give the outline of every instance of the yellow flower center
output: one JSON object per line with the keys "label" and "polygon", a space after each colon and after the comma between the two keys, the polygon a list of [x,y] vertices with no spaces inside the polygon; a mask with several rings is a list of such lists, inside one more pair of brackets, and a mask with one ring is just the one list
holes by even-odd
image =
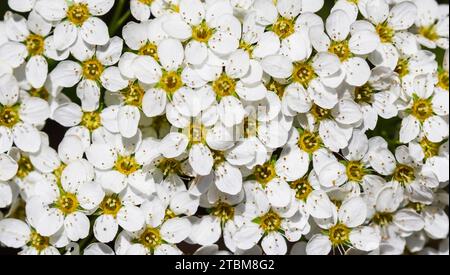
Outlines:
{"label": "yellow flower center", "polygon": [[45,44],[44,39],[42,36],[34,34],[31,34],[26,38],[25,43],[26,47],[30,56],[41,55],[44,53]]}
{"label": "yellow flower center", "polygon": [[174,159],[163,158],[157,165],[157,168],[160,169],[164,176],[165,177],[169,176],[171,174],[179,174],[181,170],[181,164],[178,160]]}
{"label": "yellow flower center", "polygon": [[8,128],[11,128],[17,124],[20,120],[19,112],[17,107],[7,107],[9,106],[1,107],[0,105],[0,126],[4,126]]}
{"label": "yellow flower center", "polygon": [[314,104],[311,109],[310,111],[313,116],[316,120],[317,121],[321,121],[327,119],[331,117],[331,110],[322,108],[319,106]]}
{"label": "yellow flower center", "polygon": [[103,214],[109,215],[113,215],[115,218],[117,215],[122,206],[121,200],[116,196],[114,195],[110,195],[112,196],[106,196],[103,200],[100,205],[100,209],[102,210]]}
{"label": "yellow flower center", "polygon": [[85,112],[82,117],[80,125],[84,126],[85,127],[91,132],[97,129],[102,126],[100,113],[98,112]]}
{"label": "yellow flower center", "polygon": [[61,195],[57,202],[56,203],[56,207],[62,212],[66,215],[70,214],[78,210],[79,204],[76,195],[68,193],[65,194]]}
{"label": "yellow flower center", "polygon": [[319,134],[317,133],[313,133],[306,131],[304,131],[300,136],[298,141],[298,145],[300,149],[307,153],[311,154],[320,149],[322,142],[322,141]]}
{"label": "yellow flower center", "polygon": [[213,150],[212,153],[213,153],[214,167],[215,168],[217,167],[225,161],[225,157],[224,152],[220,151]]}
{"label": "yellow flower center", "polygon": [[409,183],[413,182],[416,178],[415,172],[414,168],[411,167],[406,165],[400,164],[398,164],[395,170],[393,175],[393,179],[403,185],[409,184]]}
{"label": "yellow flower center", "polygon": [[50,240],[49,237],[44,237],[38,234],[37,232],[33,231],[31,234],[29,244],[28,242],[28,246],[30,246],[34,248],[39,252],[43,251],[44,250],[49,247]]}
{"label": "yellow flower center", "polygon": [[440,145],[439,143],[434,143],[430,141],[425,137],[420,141],[420,145],[424,153],[426,158],[430,158],[439,155],[439,151]]}
{"label": "yellow flower center", "polygon": [[280,16],[272,27],[273,32],[281,39],[285,39],[291,35],[295,32],[295,25],[294,20],[285,18]]}
{"label": "yellow flower center", "polygon": [[376,27],[376,31],[378,34],[382,43],[393,43],[393,39],[395,34],[395,31],[389,26],[387,22],[383,22],[385,23],[378,24]]}
{"label": "yellow flower center", "polygon": [[137,162],[134,156],[119,156],[115,164],[115,169],[122,174],[127,176],[132,174],[138,170],[139,170],[140,166]]}
{"label": "yellow flower center", "polygon": [[311,192],[313,191],[313,189],[308,180],[307,177],[305,177],[290,183],[291,190],[292,188],[296,193],[296,195],[295,195],[298,200],[306,201],[306,200]]}
{"label": "yellow flower center", "polygon": [[343,224],[337,224],[329,229],[329,238],[331,242],[334,247],[345,245],[349,244],[349,239],[351,230],[346,226]]}
{"label": "yellow flower center", "polygon": [[225,203],[219,202],[215,207],[211,209],[211,214],[219,218],[223,224],[228,221],[234,218],[235,211],[234,207],[229,205]]}
{"label": "yellow flower center", "polygon": [[158,246],[162,244],[163,241],[159,230],[160,229],[148,227],[141,235],[139,239],[139,242],[148,249],[153,252]]}
{"label": "yellow flower center", "polygon": [[415,117],[420,121],[423,122],[429,118],[434,115],[433,107],[431,101],[428,99],[415,99],[413,105],[411,109],[411,114]]}
{"label": "yellow flower center", "polygon": [[328,50],[331,53],[336,55],[342,62],[347,60],[352,57],[352,54],[350,50],[349,44],[350,43],[346,40],[342,41],[332,41],[332,42]]}
{"label": "yellow flower center", "polygon": [[438,75],[438,81],[437,86],[447,91],[449,91],[449,72],[447,71],[440,71]]}
{"label": "yellow flower center", "polygon": [[273,79],[271,79],[269,83],[266,86],[266,88],[270,91],[274,92],[275,93],[280,97],[278,98],[283,98],[286,87],[286,85],[278,82]]}
{"label": "yellow flower center", "polygon": [[183,86],[183,82],[181,77],[179,73],[171,71],[172,72],[164,72],[161,78],[159,83],[160,87],[170,95],[171,95],[181,88]]}
{"label": "yellow flower center", "polygon": [[429,25],[431,26],[426,26],[420,27],[418,31],[420,35],[427,39],[431,41],[436,41],[440,38],[438,32],[437,34],[437,30],[436,25]]}
{"label": "yellow flower center", "polygon": [[67,14],[67,16],[68,20],[72,23],[77,26],[81,26],[90,16],[88,5],[84,3],[79,3],[71,5],[68,9]]}
{"label": "yellow flower center", "polygon": [[233,95],[235,92],[236,85],[236,81],[225,74],[222,74],[218,79],[213,82],[212,87],[216,94],[219,98]]}
{"label": "yellow flower center", "polygon": [[302,85],[306,88],[308,87],[311,81],[317,77],[315,73],[314,69],[310,64],[304,63],[297,63],[294,65],[293,80],[296,82]]}
{"label": "yellow flower center", "polygon": [[393,222],[393,217],[392,213],[386,213],[378,212],[373,216],[372,220],[375,224],[380,226],[383,227],[384,227],[388,225]]}
{"label": "yellow flower center", "polygon": [[150,56],[154,58],[157,62],[159,60],[158,53],[158,49],[156,44],[149,42],[148,42],[138,50],[138,54],[141,55]]}
{"label": "yellow flower center", "polygon": [[363,85],[365,86],[360,87],[356,87],[354,93],[355,99],[354,97],[355,102],[360,103],[368,103],[368,104],[372,103],[372,97],[374,93],[374,91],[372,87],[368,84]]}
{"label": "yellow flower center", "polygon": [[178,216],[169,208],[167,208],[165,212],[164,220],[166,221],[174,218]]}
{"label": "yellow flower center", "polygon": [[138,84],[140,83],[134,82],[136,83],[131,83],[128,87],[121,92],[122,97],[125,104],[128,105],[132,106],[141,107],[142,105],[142,101],[145,94],[145,92],[143,88]]}
{"label": "yellow flower center", "polygon": [[418,213],[420,214],[425,209],[426,205],[421,203],[415,202],[410,202],[407,206],[407,207],[412,209]]}
{"label": "yellow flower center", "polygon": [[193,39],[199,42],[206,43],[207,43],[214,33],[214,29],[210,28],[204,20],[202,23],[196,26],[192,27],[192,39]]}
{"label": "yellow flower center", "polygon": [[409,74],[409,64],[408,59],[399,59],[399,60],[395,69],[395,72],[400,76],[398,77],[402,78]]}
{"label": "yellow flower center", "polygon": [[146,5],[151,5],[152,4],[154,0],[137,0],[140,2]]}
{"label": "yellow flower center", "polygon": [[47,101],[50,97],[50,93],[48,91],[45,87],[42,87],[37,89],[33,88],[29,91],[30,96],[35,97],[37,97]]}
{"label": "yellow flower center", "polygon": [[255,179],[262,185],[264,186],[272,180],[277,176],[274,164],[270,163],[264,163],[266,164],[256,166],[254,172]]}
{"label": "yellow flower center", "polygon": [[266,214],[263,216],[259,217],[259,223],[260,227],[266,234],[272,232],[276,232],[280,230],[281,226],[282,218],[277,214],[271,210]]}
{"label": "yellow flower center", "polygon": [[82,66],[82,70],[84,78],[91,80],[95,80],[96,81],[100,79],[100,77],[104,70],[104,66],[103,65],[100,61],[95,58],[89,60],[87,60],[83,62]]}
{"label": "yellow flower center", "polygon": [[241,49],[247,52],[248,53],[250,57],[252,57],[253,51],[254,50],[256,46],[252,44],[250,44],[243,40],[241,40],[239,44],[239,49]]}
{"label": "yellow flower center", "polygon": [[29,158],[30,157],[24,156],[26,155],[21,155],[20,159],[17,162],[18,166],[18,170],[16,175],[21,179],[23,179],[31,173],[34,169],[34,167],[31,162]]}
{"label": "yellow flower center", "polygon": [[360,162],[351,161],[347,163],[346,168],[346,172],[347,176],[350,181],[359,182],[361,182],[362,181],[365,174],[366,174],[363,164]]}

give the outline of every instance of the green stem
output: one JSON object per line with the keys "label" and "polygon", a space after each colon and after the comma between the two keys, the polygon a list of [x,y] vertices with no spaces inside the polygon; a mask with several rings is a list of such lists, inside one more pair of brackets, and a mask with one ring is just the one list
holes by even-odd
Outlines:
{"label": "green stem", "polygon": [[114,11],[114,12],[113,16],[111,20],[111,25],[112,23],[114,27],[116,26],[115,21],[116,23],[119,19],[122,13],[125,3],[126,0],[119,0],[119,1]]}
{"label": "green stem", "polygon": [[116,33],[124,23],[130,16],[131,15],[131,11],[129,10],[120,18],[119,18],[111,29],[110,31],[112,36],[114,36]]}

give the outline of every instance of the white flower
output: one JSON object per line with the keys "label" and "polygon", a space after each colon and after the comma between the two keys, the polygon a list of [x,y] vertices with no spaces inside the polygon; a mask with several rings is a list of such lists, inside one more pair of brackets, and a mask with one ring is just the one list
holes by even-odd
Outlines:
{"label": "white flower", "polygon": [[54,30],[53,40],[54,46],[57,50],[65,50],[77,44],[100,45],[104,45],[108,43],[109,39],[108,28],[106,24],[96,16],[103,16],[114,6],[114,0],[76,0],[69,2],[62,0],[39,0],[35,6],[35,10],[45,19],[49,21],[59,21]]}
{"label": "white flower", "polygon": [[0,242],[11,248],[20,248],[23,250],[18,254],[25,255],[60,255],[59,251],[51,245],[50,238],[39,235],[35,230],[34,230],[26,223],[22,221],[15,219],[4,219],[0,221]]}
{"label": "white flower", "polygon": [[[101,86],[109,89],[116,84],[119,68],[111,66],[119,61],[123,46],[123,40],[118,37],[113,37],[102,46],[94,47],[86,45],[83,41],[78,41],[72,48],[72,53],[80,62],[66,60],[59,63],[49,76],[54,84],[65,88],[74,87],[78,82],[77,89],[77,95],[81,100],[83,107],[86,111],[95,111],[99,106]],[[127,83],[125,80],[118,89],[126,87]]]}
{"label": "white flower", "polygon": [[324,34],[323,26],[315,26],[310,29],[310,36],[313,47],[319,52],[328,52],[335,55],[340,59],[341,65],[341,73],[336,76],[343,80],[350,85],[359,87],[364,85],[370,79],[370,68],[366,60],[360,57],[372,53],[378,47],[380,40],[374,32],[363,29],[354,28],[354,22],[348,17],[347,13],[341,10],[335,10],[328,18],[325,25],[325,28],[328,35]]}
{"label": "white flower", "polygon": [[417,19],[415,23],[417,28],[417,32],[418,42],[425,47],[432,49],[439,47],[444,49],[448,49],[449,45],[449,23],[448,10],[444,16],[440,10],[441,9],[448,9],[448,6],[443,5],[439,5],[437,1],[433,0],[424,0],[426,1],[415,0],[414,3],[417,7]]}
{"label": "white flower", "polygon": [[368,1],[365,6],[366,13],[364,17],[374,25],[368,24],[361,24],[357,28],[367,29],[377,34],[381,43],[375,51],[369,57],[370,62],[376,66],[382,66],[394,69],[398,61],[400,52],[408,55],[414,53],[417,49],[417,41],[415,36],[407,31],[414,23],[417,17],[417,8],[415,4],[409,1],[404,1],[395,5],[390,9],[389,4],[384,0],[377,0],[373,1]]}
{"label": "white flower", "polygon": [[448,156],[448,141],[443,144],[439,143],[434,143],[430,141],[425,137],[420,137],[422,138],[410,142],[408,146],[411,157],[418,163],[424,163],[423,169],[432,171],[436,176],[439,182],[447,182],[449,179],[449,175],[448,170],[443,168],[448,166],[449,159]]}
{"label": "white flower", "polygon": [[163,255],[179,255],[183,253],[175,246],[187,238],[191,232],[191,222],[185,217],[171,216],[171,210],[166,208],[163,202],[154,196],[152,199],[143,203],[141,209],[145,218],[145,225],[143,229],[135,232],[124,232],[116,239],[116,251],[118,254],[133,255],[144,255],[148,254]]}
{"label": "white flower", "polygon": [[140,231],[144,226],[145,220],[145,216],[142,210],[133,204],[129,197],[124,193],[119,194],[105,193],[100,188],[100,202],[98,205],[98,211],[99,215],[95,220],[93,228],[95,238],[99,241],[103,243],[111,242],[115,238],[118,231],[119,224],[124,229],[131,232]]}
{"label": "white flower", "polygon": [[8,151],[12,147],[13,143],[20,149],[24,151],[33,153],[39,150],[41,143],[41,136],[35,126],[42,125],[49,116],[50,112],[48,102],[36,97],[19,98],[19,88],[16,79],[12,76],[5,76],[0,81],[0,148],[2,152]]}
{"label": "white flower", "polygon": [[28,59],[26,63],[25,70],[26,79],[33,88],[42,88],[46,81],[48,70],[48,63],[46,57],[59,61],[68,58],[69,54],[69,50],[61,51],[54,50],[53,45],[53,38],[50,34],[52,27],[51,23],[44,20],[40,15],[35,12],[31,12],[28,17],[28,20],[20,15],[9,12],[5,14],[5,25],[9,39],[16,42],[22,42],[26,47]]}
{"label": "white flower", "polygon": [[314,235],[309,241],[306,247],[306,253],[309,255],[326,255],[334,248],[338,248],[343,254],[349,247],[353,247],[359,250],[366,251],[371,251],[377,249],[380,243],[381,239],[380,235],[371,227],[365,226],[361,226],[365,221],[367,214],[367,208],[362,198],[354,197],[343,202],[340,208],[338,210],[333,204],[332,207],[334,213],[331,218],[322,220],[316,220],[318,226],[326,231],[326,233],[322,235]]}
{"label": "white flower", "polygon": [[230,54],[238,48],[241,31],[241,25],[238,19],[233,16],[233,9],[228,0],[223,0],[205,3],[199,0],[190,0],[186,1],[181,1],[179,7],[179,13],[167,17],[164,21],[162,26],[165,32],[170,36],[181,41],[187,41],[186,48],[186,61],[191,64],[198,65],[202,64],[209,56],[216,57],[225,56]]}
{"label": "white flower", "polygon": [[302,235],[308,233],[309,229],[309,225],[306,218],[299,213],[296,204],[281,208],[271,207],[268,200],[264,194],[260,194],[250,189],[254,188],[250,181],[246,188],[246,194],[247,198],[245,211],[239,219],[243,219],[238,224],[238,228],[232,236],[237,248],[244,250],[252,249],[262,238],[261,245],[264,252],[269,255],[283,255],[287,253],[287,246],[285,238],[292,242],[298,241]]}
{"label": "white flower", "polygon": [[448,123],[444,118],[449,115],[448,93],[434,93],[434,80],[428,76],[421,76],[414,79],[414,94],[412,94],[412,99],[407,108],[407,114],[403,120],[400,132],[400,141],[403,143],[408,143],[416,138],[423,132],[430,142],[440,142],[448,137],[449,127]]}

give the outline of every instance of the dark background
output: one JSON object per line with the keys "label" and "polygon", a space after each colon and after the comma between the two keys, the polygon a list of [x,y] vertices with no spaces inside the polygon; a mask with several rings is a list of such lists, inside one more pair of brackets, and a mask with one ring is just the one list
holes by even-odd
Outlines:
{"label": "dark background", "polygon": [[[44,130],[49,136],[52,147],[57,148],[57,147],[65,132],[65,129],[52,120],[48,120]],[[388,121],[381,121],[381,123],[384,123],[386,127],[378,127],[380,132],[374,134],[393,138],[397,138],[391,136],[394,131],[390,130],[397,125],[399,125],[399,121],[393,120]],[[329,13],[335,1],[333,0],[325,0],[325,4],[323,9],[319,13],[324,19]],[[184,244],[178,246],[186,253],[191,254],[200,246]],[[4,14],[9,8],[6,0],[0,0],[0,17],[2,20]],[[9,255],[16,254],[17,250],[5,248],[0,247],[0,255]],[[111,22],[112,19],[112,15],[116,6],[107,14],[101,18],[106,22]],[[440,64],[441,64],[444,53],[445,52],[441,50],[437,50],[436,53]],[[66,90],[65,93],[70,96],[76,94],[71,90]],[[444,3],[448,4],[450,0],[438,0],[439,3]],[[120,28],[116,34],[110,34],[113,35],[120,35]],[[130,16],[127,21],[134,20]],[[71,97],[74,101],[78,100],[72,96]],[[223,244],[218,244],[222,247],[223,247]],[[125,10],[128,8],[126,5]],[[118,0],[115,1],[118,3]]]}

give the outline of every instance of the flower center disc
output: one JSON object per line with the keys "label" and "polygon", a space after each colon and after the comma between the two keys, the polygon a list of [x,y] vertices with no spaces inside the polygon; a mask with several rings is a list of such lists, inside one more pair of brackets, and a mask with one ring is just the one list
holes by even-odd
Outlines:
{"label": "flower center disc", "polygon": [[29,158],[23,155],[22,155],[17,163],[18,165],[18,171],[16,175],[21,179],[23,179],[31,173],[34,169],[34,167],[31,162]]}
{"label": "flower center disc", "polygon": [[419,32],[420,35],[431,41],[436,41],[440,38],[438,34],[436,29],[436,25],[432,25],[428,26],[420,27],[418,32]]}
{"label": "flower center disc", "polygon": [[48,237],[44,237],[40,235],[36,232],[32,232],[30,237],[29,246],[30,246],[34,248],[39,252],[43,251],[45,249],[49,246],[50,241]]}
{"label": "flower center disc", "polygon": [[390,213],[385,213],[377,212],[372,219],[372,220],[375,224],[383,227],[389,225],[393,220],[393,215]]}
{"label": "flower center disc", "polygon": [[175,159],[162,159],[157,165],[157,166],[162,172],[165,178],[171,174],[177,174],[179,173],[181,169],[181,165],[179,161]]}
{"label": "flower center disc", "polygon": [[402,78],[409,74],[409,63],[407,59],[399,59],[399,60],[395,69],[395,72],[400,76],[398,77]]}
{"label": "flower center disc", "polygon": [[346,40],[342,41],[333,41],[330,46],[329,48],[329,52],[339,57],[339,58],[342,62],[347,60],[351,57],[351,53],[349,45],[349,42]]}
{"label": "flower center disc", "polygon": [[138,83],[134,83],[129,85],[126,89],[121,92],[123,99],[126,105],[141,107],[142,105],[142,101],[145,94],[145,92]]}
{"label": "flower center disc", "polygon": [[44,46],[45,44],[44,39],[42,36],[34,34],[31,34],[26,38],[25,43],[26,47],[30,56],[41,55],[44,53]]}
{"label": "flower center disc", "polygon": [[69,7],[67,13],[67,17],[69,21],[75,25],[80,26],[90,17],[90,13],[87,4],[83,3],[78,3]]}
{"label": "flower center disc", "polygon": [[197,41],[200,42],[205,43],[209,41],[209,40],[212,36],[214,32],[212,28],[209,27],[206,23],[207,22],[202,22],[202,23],[192,28],[192,38]]}
{"label": "flower center disc", "polygon": [[384,23],[378,24],[376,27],[376,31],[378,34],[382,43],[392,43],[395,33],[395,32],[386,22]]}
{"label": "flower center disc", "polygon": [[430,141],[425,137],[420,141],[420,145],[422,149],[424,152],[426,158],[430,158],[439,155],[439,151],[440,145],[439,143],[434,143]]}
{"label": "flower center disc", "polygon": [[29,94],[33,97],[37,97],[47,101],[50,97],[50,93],[48,91],[45,87],[43,87],[36,89],[37,88],[32,88],[29,92]]}
{"label": "flower center disc", "polygon": [[79,203],[75,195],[73,194],[68,193],[63,195],[58,199],[58,200],[56,204],[58,209],[59,209],[66,215],[70,214],[76,211],[79,205]]}
{"label": "flower center disc", "polygon": [[11,128],[19,122],[20,120],[19,114],[17,108],[13,107],[0,107],[0,126],[4,126],[8,128]]}
{"label": "flower center disc", "polygon": [[367,84],[361,87],[356,87],[354,93],[355,98],[354,99],[356,103],[368,103],[368,104],[372,103],[372,95],[374,94],[374,90],[373,89],[370,85]]}
{"label": "flower center disc", "polygon": [[112,215],[115,217],[121,208],[122,206],[121,200],[118,197],[114,196],[106,196],[103,200],[100,205],[100,209],[102,210],[104,214],[108,215]]}
{"label": "flower center disc", "polygon": [[414,168],[411,167],[406,165],[400,164],[396,166],[396,169],[393,175],[393,179],[403,185],[410,183],[415,180],[416,176],[415,177],[415,172]]}
{"label": "flower center disc", "polygon": [[82,119],[80,124],[85,127],[91,132],[101,127],[101,118],[100,113],[96,112],[87,112],[83,113]]}
{"label": "flower center disc", "polygon": [[321,108],[321,107],[315,104],[314,104],[311,109],[311,113],[317,121],[321,121],[330,118],[331,114],[331,111],[328,109]]}
{"label": "flower center disc", "polygon": [[231,78],[225,74],[223,74],[215,81],[214,81],[212,86],[217,96],[221,97],[230,96],[234,94],[235,92],[236,84],[235,80]]}
{"label": "flower center disc", "polygon": [[133,156],[120,156],[116,162],[115,165],[115,169],[122,174],[127,175],[127,176],[132,174],[137,171],[140,167],[140,166],[137,162]]}
{"label": "flower center disc", "polygon": [[433,109],[432,105],[430,101],[426,99],[418,99],[416,100],[415,100],[411,109],[411,111],[412,115],[422,122],[423,122],[432,116],[433,116]]}
{"label": "flower center disc", "polygon": [[94,58],[83,62],[82,67],[83,72],[83,76],[87,79],[92,80],[99,80],[101,75],[104,71],[104,67],[102,63],[98,60]]}
{"label": "flower center disc", "polygon": [[271,163],[267,163],[263,165],[259,165],[255,167],[255,170],[254,174],[257,181],[263,185],[267,184],[268,183],[273,179],[276,177],[276,171],[274,165]]}
{"label": "flower center disc", "polygon": [[144,246],[151,251],[154,251],[162,242],[162,238],[159,229],[155,228],[151,228],[149,227],[142,233],[139,239],[140,243]]}
{"label": "flower center disc", "polygon": [[281,227],[281,224],[282,220],[280,216],[274,212],[273,211],[269,211],[268,213],[261,217],[260,218],[260,226],[262,230],[266,233],[274,232],[278,231]]}
{"label": "flower center disc", "polygon": [[176,72],[171,71],[173,72],[164,72],[163,75],[160,80],[160,84],[161,88],[167,92],[168,94],[172,94],[174,93],[183,86],[183,83],[180,75]]}
{"label": "flower center disc", "polygon": [[158,49],[156,44],[149,42],[148,42],[138,50],[138,54],[141,55],[149,56],[153,57],[157,62],[159,59],[158,55],[157,50]]}
{"label": "flower center disc", "polygon": [[364,168],[361,162],[348,162],[346,168],[346,172],[347,176],[350,181],[359,182],[361,182],[362,181],[365,174]]}
{"label": "flower center disc", "polygon": [[290,187],[296,192],[296,198],[300,200],[306,201],[306,200],[311,192],[313,191],[313,189],[309,182],[307,178],[305,177],[290,183]]}
{"label": "flower center disc", "polygon": [[321,147],[322,141],[318,133],[313,133],[306,131],[300,135],[298,142],[298,145],[300,149],[307,153],[311,154],[318,150]]}
{"label": "flower center disc", "polygon": [[311,65],[303,63],[297,63],[299,64],[295,64],[293,76],[294,81],[298,83],[303,85],[306,89],[308,87],[310,83],[316,76],[314,69]]}
{"label": "flower center disc", "polygon": [[333,246],[339,246],[347,244],[349,242],[350,230],[348,227],[343,224],[338,224],[329,229],[329,238]]}
{"label": "flower center disc", "polygon": [[279,38],[284,39],[288,37],[294,33],[295,32],[295,28],[294,21],[283,17],[278,17],[277,22],[273,25],[272,29],[273,31]]}
{"label": "flower center disc", "polygon": [[447,91],[449,91],[449,72],[445,71],[441,71],[443,72],[439,72],[438,77],[438,87],[439,87]]}
{"label": "flower center disc", "polygon": [[211,214],[214,216],[218,217],[221,221],[223,223],[224,223],[234,218],[235,211],[234,207],[231,206],[225,203],[220,202],[217,206],[212,209]]}

